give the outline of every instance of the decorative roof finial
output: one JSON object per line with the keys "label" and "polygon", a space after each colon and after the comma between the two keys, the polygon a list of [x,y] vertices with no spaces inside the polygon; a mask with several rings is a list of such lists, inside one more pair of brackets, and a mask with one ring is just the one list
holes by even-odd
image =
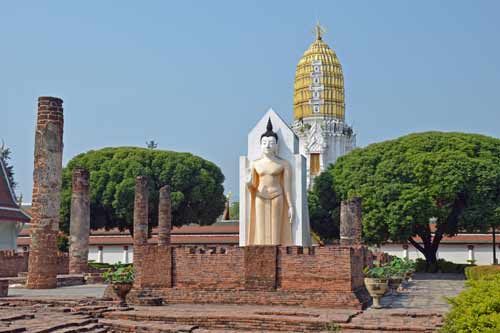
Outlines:
{"label": "decorative roof finial", "polygon": [[316,25],[315,30],[316,40],[322,40],[322,37],[325,32],[325,30],[320,24],[319,19]]}

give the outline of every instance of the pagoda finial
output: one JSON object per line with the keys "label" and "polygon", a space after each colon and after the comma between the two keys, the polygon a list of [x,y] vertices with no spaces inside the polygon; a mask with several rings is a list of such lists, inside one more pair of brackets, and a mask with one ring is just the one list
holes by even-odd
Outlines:
{"label": "pagoda finial", "polygon": [[325,31],[325,29],[320,25],[320,21],[318,19],[316,26],[314,30],[315,30],[316,40],[322,40],[323,35]]}

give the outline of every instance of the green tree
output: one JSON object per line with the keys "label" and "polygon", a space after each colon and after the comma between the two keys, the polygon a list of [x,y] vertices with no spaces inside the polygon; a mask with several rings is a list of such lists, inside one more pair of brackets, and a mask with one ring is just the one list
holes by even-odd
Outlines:
{"label": "green tree", "polygon": [[14,190],[17,184],[14,179],[14,174],[13,167],[10,163],[11,155],[10,157],[11,152],[10,148],[6,148],[4,143],[3,142],[1,147],[0,145],[0,158],[3,162],[6,170],[7,176],[11,185],[13,190]]}
{"label": "green tree", "polygon": [[233,202],[232,201],[229,211],[230,215],[230,219],[233,220],[238,220],[239,218],[239,202],[237,201]]}
{"label": "green tree", "polygon": [[[443,236],[452,236],[461,231],[486,231],[490,226],[498,224],[500,217],[500,140],[480,135],[459,133],[427,132],[407,135],[398,139],[370,145],[362,149],[357,149],[338,160],[336,164],[325,171],[329,176],[322,176],[325,184],[316,184],[311,195],[311,216],[339,215],[333,210],[338,209],[340,200],[357,195],[363,197],[363,237],[366,242],[378,244],[386,241],[411,242],[425,257],[428,265],[436,266],[436,253]],[[435,223],[431,225],[430,218],[435,218]],[[332,222],[332,229],[337,225]]]}
{"label": "green tree", "polygon": [[334,240],[340,238],[340,203],[335,192],[331,190],[333,180],[332,173],[328,172],[324,172],[315,178],[314,182],[313,189],[308,196],[308,203],[309,207],[311,228],[316,234],[320,236],[321,240],[326,243],[330,243]]}
{"label": "green tree", "polygon": [[168,184],[171,188],[173,225],[178,226],[190,223],[196,223],[204,225],[213,223],[222,212],[224,208],[225,200],[223,193],[223,185],[224,177],[219,168],[213,163],[191,154],[135,147],[117,147],[91,151],[75,156],[63,170],[62,198],[61,209],[61,230],[67,233],[69,229],[71,198],[71,188],[72,170],[76,167],[83,167],[89,170],[90,174],[91,196],[91,229],[104,228],[108,229],[113,228],[128,229],[133,233],[133,215],[135,183],[135,178],[140,175],[149,176],[149,222],[151,226],[157,225],[158,203],[158,192],[161,187]]}

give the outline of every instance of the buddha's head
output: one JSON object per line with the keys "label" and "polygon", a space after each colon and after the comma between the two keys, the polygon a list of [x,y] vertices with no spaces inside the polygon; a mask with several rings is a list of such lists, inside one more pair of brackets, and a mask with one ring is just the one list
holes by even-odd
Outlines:
{"label": "buddha's head", "polygon": [[273,132],[273,127],[271,121],[271,119],[269,118],[266,129],[265,133],[261,135],[260,143],[261,145],[261,150],[264,155],[269,156],[277,155],[278,147],[278,138],[277,133]]}

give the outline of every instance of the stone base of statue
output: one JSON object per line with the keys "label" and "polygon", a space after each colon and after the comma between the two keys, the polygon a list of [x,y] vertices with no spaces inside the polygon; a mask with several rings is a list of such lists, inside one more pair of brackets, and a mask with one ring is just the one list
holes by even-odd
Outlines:
{"label": "stone base of statue", "polygon": [[[239,246],[260,245],[311,246],[311,241],[307,201],[306,160],[299,152],[299,142],[297,136],[279,116],[271,108],[261,119],[248,135],[248,155],[240,157],[240,213]],[[272,162],[266,170],[259,170],[259,166],[265,153],[267,137],[271,138],[276,150],[271,159],[278,162],[274,168]],[[281,237],[269,236],[277,222]],[[269,185],[261,183],[268,180]],[[266,192],[268,187],[274,188]],[[253,177],[248,173],[254,173]],[[276,188],[273,184],[279,184]]]}

